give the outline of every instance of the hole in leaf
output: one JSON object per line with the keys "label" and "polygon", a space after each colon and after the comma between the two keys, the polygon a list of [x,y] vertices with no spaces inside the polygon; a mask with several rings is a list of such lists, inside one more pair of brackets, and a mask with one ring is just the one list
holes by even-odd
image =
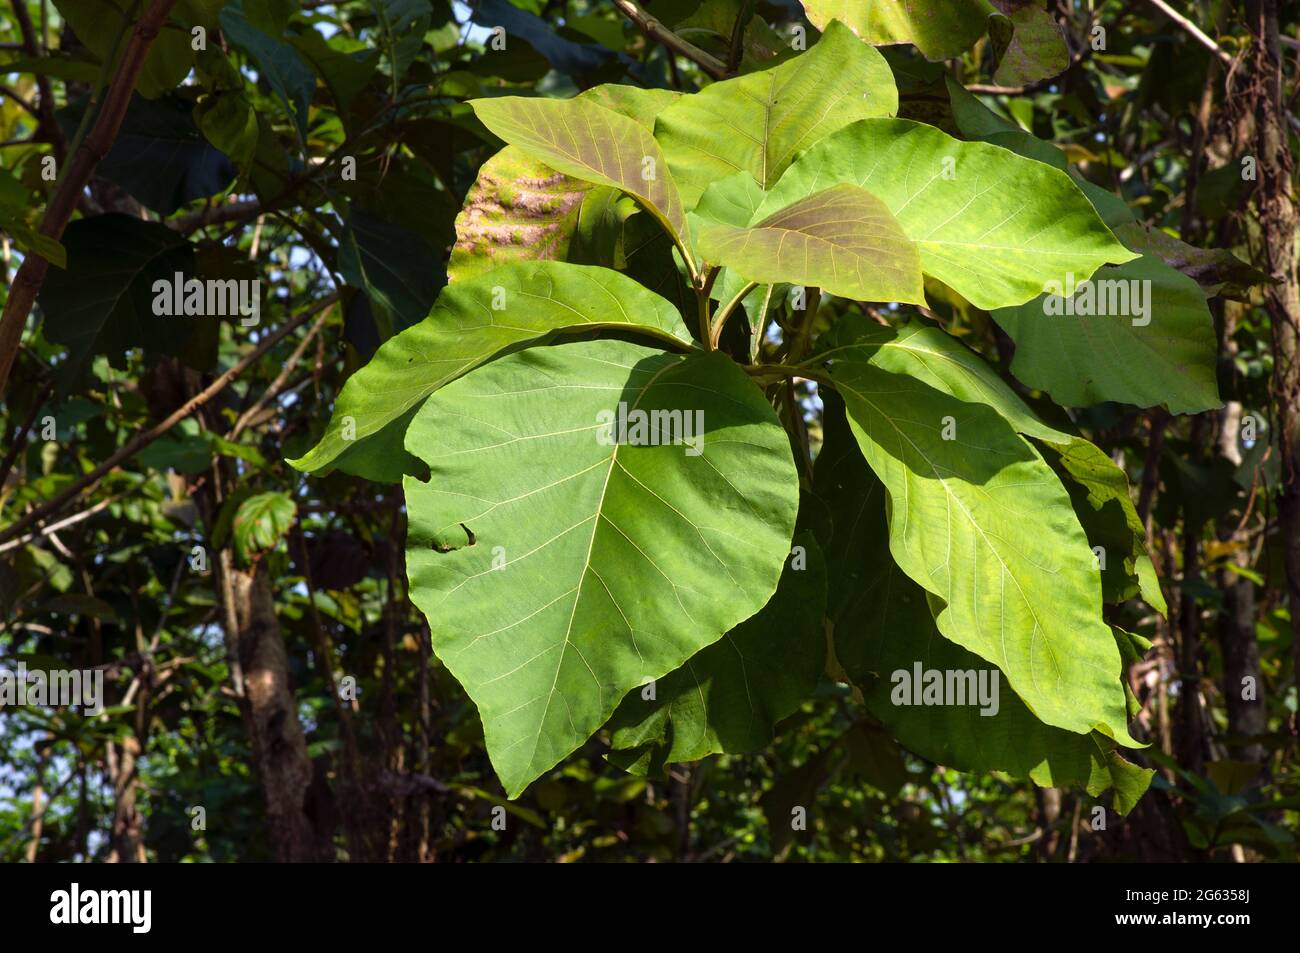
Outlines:
{"label": "hole in leaf", "polygon": [[455,529],[436,535],[430,544],[433,551],[441,553],[447,553],[476,544],[475,534],[464,523],[457,524],[459,532]]}

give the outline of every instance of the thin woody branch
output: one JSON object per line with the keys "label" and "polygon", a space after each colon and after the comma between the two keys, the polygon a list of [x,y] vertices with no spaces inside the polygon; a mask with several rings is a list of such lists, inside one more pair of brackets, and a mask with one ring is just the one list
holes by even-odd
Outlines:
{"label": "thin woody branch", "polygon": [[643,9],[635,0],[614,0],[615,5],[619,11],[639,28],[648,38],[661,44],[674,54],[683,56],[699,66],[714,79],[724,79],[732,75],[726,64],[712,55],[688,42],[669,29]]}
{"label": "thin woody branch", "polygon": [[218,377],[205,389],[184,403],[165,419],[150,429],[139,434],[97,467],[77,480],[66,489],[13,524],[0,531],[0,542],[6,542],[22,535],[31,528],[60,510],[83,492],[95,486],[103,477],[163,435],[179,422],[192,414],[211,400],[287,335],[339,299],[336,293],[317,301],[270,334],[253,350]]}
{"label": "thin woody branch", "polygon": [[1232,57],[1213,40],[1191,21],[1177,12],[1164,0],[1147,0],[1194,40],[1218,58],[1226,65],[1231,65]]}
{"label": "thin woody branch", "polygon": [[[60,241],[82,194],[99,163],[115,142],[137,81],[151,47],[177,0],[155,0],[136,24],[94,126],[77,148],[47,207],[39,229],[43,235]],[[29,253],[25,257],[11,287],[0,322],[0,397],[4,391],[30,312],[47,274],[49,262],[37,254]],[[22,7],[22,2],[15,2],[15,11]]]}

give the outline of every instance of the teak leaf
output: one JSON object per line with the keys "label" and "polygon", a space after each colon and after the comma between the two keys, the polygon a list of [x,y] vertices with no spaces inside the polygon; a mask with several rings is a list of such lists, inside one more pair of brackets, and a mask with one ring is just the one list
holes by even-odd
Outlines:
{"label": "teak leaf", "polygon": [[748,229],[719,224],[705,226],[700,233],[700,252],[707,261],[728,267],[747,280],[764,284],[783,282],[822,288],[830,293],[858,300],[925,304],[919,253],[882,202],[869,193],[852,185],[839,185],[815,194],[775,212]]}
{"label": "teak leaf", "polygon": [[1221,406],[1216,379],[1217,337],[1205,297],[1196,282],[1153,257],[1145,256],[1118,267],[1101,269],[1088,281],[1059,286],[1062,295],[1045,295],[1018,308],[994,311],[994,318],[1018,344],[1011,371],[1027,385],[1047,391],[1061,405],[1086,406],[1109,400],[1145,407],[1163,405],[1172,413],[1195,413]]}
{"label": "teak leaf", "polygon": [[829,133],[857,119],[894,115],[899,104],[892,74],[883,57],[840,24],[832,24],[818,43],[805,54],[767,70],[712,84],[695,95],[684,97],[660,114],[654,128],[688,209],[694,206],[709,183],[745,170],[764,190],[772,187],[796,156]]}
{"label": "teak leaf", "polygon": [[[419,404],[437,389],[511,347],[539,343],[558,332],[573,329],[620,329],[638,331],[687,349],[693,342],[675,309],[668,302],[615,271],[555,262],[514,262],[474,279],[445,287],[428,318],[383,343],[371,360],[344,385],[322,438],[310,452],[289,463],[310,473],[332,466],[379,482],[397,482],[412,468],[399,451],[402,431]],[[390,429],[396,430],[374,447],[367,441]]]}
{"label": "teak leaf", "polygon": [[[989,663],[938,634],[924,590],[901,571],[890,555],[885,488],[867,466],[848,426],[842,401],[833,397],[826,402],[823,446],[815,468],[815,490],[830,510],[832,533],[825,546],[829,563],[828,613],[833,629],[836,657],[871,712],[892,730],[901,743],[921,756],[960,770],[1001,770],[1044,786],[1077,786],[1096,796],[1113,787],[1119,812],[1125,814],[1148,785],[1153,772],[1137,768],[1119,756],[1112,741],[1095,733],[1079,734],[1042,724],[1025,706]],[[963,704],[895,704],[896,671],[911,677],[918,662],[923,671],[959,672],[984,671],[986,680],[998,675],[997,703],[983,708],[968,696]]]}
{"label": "teak leaf", "polygon": [[1116,239],[1066,173],[985,143],[961,142],[932,127],[905,120],[867,118],[844,128],[811,147],[787,172],[766,199],[759,215],[777,210],[805,196],[844,182],[860,186],[882,200],[920,251],[922,267],[978,307],[988,309],[1021,304],[1043,293],[1051,281],[1064,282],[1070,272],[1080,281],[1108,262],[1124,262],[1136,257]]}
{"label": "teak leaf", "polygon": [[1052,427],[1042,422],[1015,392],[983,359],[941,330],[913,321],[897,329],[879,327],[860,316],[845,316],[818,346],[831,349],[841,344],[877,349],[874,362],[884,370],[912,377],[962,401],[985,404],[994,410],[1021,435],[1029,437],[1054,450],[1051,461],[1069,482],[1066,488],[1081,491],[1081,520],[1092,544],[1102,543],[1113,558],[1104,561],[1103,581],[1120,602],[1140,589],[1145,599],[1161,612],[1167,610],[1146,545],[1146,532],[1133,504],[1126,475],[1100,448],[1083,438]]}
{"label": "teak leaf", "polygon": [[[604,724],[628,690],[668,673],[763,607],[776,588],[794,527],[799,485],[784,432],[763,394],[723,355],[673,355],[614,340],[531,349],[509,355],[446,387],[424,405],[407,432],[406,447],[429,463],[430,480],[403,482],[411,518],[406,561],[413,599],[432,622],[434,649],[478,705],[492,762],[512,798]],[[652,423],[638,432],[636,412],[661,422],[676,413],[675,432]]]}
{"label": "teak leaf", "polygon": [[608,760],[637,775],[660,774],[666,764],[698,760],[714,753],[744,753],[771,743],[776,723],[794,711],[816,686],[824,665],[826,580],[824,558],[810,532],[798,533],[775,594],[762,610],[666,676],[627,695],[608,724],[613,749]]}
{"label": "teak leaf", "polygon": [[687,241],[683,207],[678,191],[658,143],[644,125],[595,102],[580,98],[565,100],[516,97],[472,100],[475,113],[488,129],[511,145],[515,145],[555,170],[582,180],[619,189],[633,196],[682,243]]}
{"label": "teak leaf", "polygon": [[[1101,581],[1085,536],[1064,489],[1054,472],[1006,420],[985,404],[963,402],[919,380],[886,369],[881,362],[882,349],[867,345],[851,345],[829,352],[831,380],[844,397],[851,426],[868,463],[889,490],[891,550],[902,571],[943,602],[935,618],[943,635],[998,666],[1027,706],[1046,724],[1081,733],[1097,730],[1130,747],[1118,651],[1101,614]],[[1026,520],[1033,520],[1034,532],[1025,533]]]}
{"label": "teak leaf", "polygon": [[[603,193],[619,197],[619,191],[558,172],[517,146],[508,146],[484,163],[455,221],[456,241],[448,267],[449,281],[465,280],[510,260],[566,260],[583,216]],[[615,111],[652,130],[656,115],[678,98],[678,94],[665,90],[643,89],[607,84],[585,91],[577,97]]]}

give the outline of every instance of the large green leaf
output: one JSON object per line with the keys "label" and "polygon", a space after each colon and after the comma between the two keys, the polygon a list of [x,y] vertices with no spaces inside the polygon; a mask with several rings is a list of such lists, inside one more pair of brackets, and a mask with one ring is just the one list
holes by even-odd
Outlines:
{"label": "large green leaf", "polygon": [[700,252],[708,262],[725,265],[746,280],[764,284],[783,282],[818,287],[836,295],[861,300],[925,304],[919,254],[883,203],[870,193],[851,185],[838,185],[800,200],[767,216],[749,229],[722,224],[707,225],[700,232]]}
{"label": "large green leaf", "polygon": [[815,688],[824,667],[826,639],[824,625],[826,593],[825,562],[811,532],[797,534],[775,595],[762,610],[653,685],[634,690],[625,697],[610,722],[612,750],[608,760],[635,774],[661,773],[665,764],[697,760],[714,753],[744,753],[771,743],[776,723],[793,712]]}
{"label": "large green leaf", "polygon": [[842,21],[866,42],[883,45],[903,43],[912,43],[930,60],[950,59],[970,48],[985,33],[988,17],[996,12],[987,0],[819,0],[801,0],[810,22],[822,29],[833,20]]}
{"label": "large green leaf", "polygon": [[[1088,283],[1079,282],[1073,309],[1103,313],[1065,315],[1063,296],[1045,295],[1020,307],[994,311],[994,318],[1018,344],[1011,371],[1028,386],[1045,390],[1060,404],[1080,407],[1112,400],[1144,407],[1163,405],[1172,413],[1193,413],[1221,406],[1216,379],[1217,339],[1205,297],[1196,282],[1150,255],[1136,261],[1098,271]],[[1092,302],[1084,306],[1085,294]]]}
{"label": "large green leaf", "polygon": [[487,128],[509,144],[517,146],[555,170],[584,181],[619,189],[633,196],[682,242],[686,241],[684,214],[678,191],[659,146],[645,126],[592,100],[580,98],[565,100],[517,97],[472,100],[471,107]]}
{"label": "large green leaf", "polygon": [[825,350],[844,345],[876,349],[875,363],[885,371],[910,376],[961,401],[984,404],[996,410],[1017,432],[1051,448],[1048,460],[1064,476],[1090,544],[1104,546],[1102,575],[1107,601],[1120,602],[1139,591],[1152,606],[1163,612],[1167,609],[1145,543],[1146,532],[1133,504],[1126,475],[1100,448],[1082,437],[1053,428],[1040,420],[1016,393],[983,359],[941,330],[914,321],[897,329],[881,327],[856,314],[842,318],[818,346]]}
{"label": "large green leaf", "polygon": [[[826,548],[830,567],[828,612],[832,626],[837,660],[870,709],[904,745],[921,756],[960,770],[980,771],[1001,770],[1044,786],[1080,786],[1095,796],[1114,787],[1117,809],[1125,814],[1148,785],[1153,772],[1137,768],[1119,756],[1112,741],[1096,733],[1080,734],[1042,724],[1003,682],[1000,671],[937,633],[925,592],[899,569],[890,555],[885,488],[866,465],[847,424],[842,402],[829,397],[824,422],[824,444],[815,466],[815,490],[830,510],[833,529]],[[894,705],[895,672],[913,673],[918,662],[924,671],[984,671],[998,677],[997,710],[982,715],[979,704],[951,705]]]}
{"label": "large green leaf", "polygon": [[1136,257],[1117,241],[1066,173],[983,142],[961,142],[932,127],[906,120],[866,119],[845,127],[812,147],[782,177],[757,214],[764,215],[841,182],[857,185],[881,198],[907,234],[919,247],[923,271],[948,285],[977,307],[988,309],[1018,305],[1042,294],[1050,281],[1064,282],[1071,271],[1080,281],[1108,262],[1124,262]]}
{"label": "large green leaf", "polygon": [[[407,560],[412,599],[430,621],[435,651],[479,707],[490,757],[510,797],[575,749],[612,715],[624,695],[647,680],[661,678],[765,605],[776,588],[794,528],[799,484],[784,432],[759,389],[725,355],[674,355],[619,341],[594,341],[531,349],[507,356],[442,389],[424,405],[407,431],[406,446],[429,464],[429,482],[408,478],[403,483],[410,514]],[[681,413],[676,438],[689,421],[701,443],[648,442],[635,428],[635,412]],[[625,436],[601,416],[625,413],[632,427]]]}
{"label": "large green leaf", "polygon": [[405,330],[426,317],[438,296],[440,285],[441,258],[422,236],[386,219],[372,210],[354,206],[349,212],[339,251],[339,269],[348,282],[355,287],[365,289],[391,332]]}
{"label": "large green leaf", "polygon": [[693,207],[710,183],[744,170],[763,188],[770,188],[800,152],[835,130],[857,119],[894,115],[899,104],[891,72],[883,57],[840,24],[832,24],[813,49],[771,69],[709,85],[702,92],[683,98],[660,114],[654,128],[688,208]]}
{"label": "large green leaf", "polygon": [[[191,104],[181,97],[168,95],[151,100],[134,95],[112,147],[96,168],[96,175],[120,186],[142,204],[166,217],[191,201],[216,195],[226,189],[234,179],[235,169],[228,157],[204,139],[193,117]],[[72,137],[84,113],[85,102],[60,110],[59,119],[66,135]]]}
{"label": "large green leaf", "polygon": [[885,369],[882,347],[847,345],[826,353],[832,381],[844,397],[852,429],[870,466],[889,490],[891,552],[902,570],[941,602],[936,618],[941,633],[1001,668],[1012,687],[1041,721],[1083,734],[1095,729],[1124,744],[1134,744],[1128,734],[1119,653],[1102,616],[1101,582],[1088,542],[1059,478],[1003,417],[986,404],[964,402],[920,380]]}
{"label": "large green leaf", "polygon": [[[417,406],[438,388],[507,349],[540,342],[563,330],[632,329],[685,348],[693,341],[673,306],[623,275],[608,270],[553,262],[514,262],[475,279],[445,287],[428,318],[385,342],[366,365],[353,375],[343,387],[324,435],[314,449],[290,464],[311,473],[332,466],[376,481],[395,482],[412,469],[411,461],[400,452],[401,434]],[[367,443],[388,430],[376,446]]]}
{"label": "large green leaf", "polygon": [[1016,127],[997,116],[949,76],[946,82],[954,118],[963,135],[1009,149],[1018,154],[1053,166],[1067,172],[1092,203],[1103,220],[1125,246],[1137,254],[1154,256],[1197,282],[1208,297],[1218,294],[1242,300],[1249,300],[1249,289],[1269,281],[1269,277],[1225,249],[1203,249],[1190,245],[1162,230],[1138,222],[1122,198],[1084,178],[1076,169],[1072,169],[1066,156],[1058,147]]}
{"label": "large green leaf", "polygon": [[177,232],[162,225],[115,213],[77,220],[67,227],[62,240],[67,254],[67,268],[50,270],[38,299],[45,317],[44,331],[49,340],[68,346],[69,354],[58,370],[64,382],[69,384],[88,368],[93,356],[106,353],[114,366],[123,366],[126,352],[133,347],[144,347],[156,353],[174,351],[189,337],[196,319],[182,315],[162,315],[155,313],[153,284],[161,279],[170,282],[178,271],[192,278],[193,250]]}

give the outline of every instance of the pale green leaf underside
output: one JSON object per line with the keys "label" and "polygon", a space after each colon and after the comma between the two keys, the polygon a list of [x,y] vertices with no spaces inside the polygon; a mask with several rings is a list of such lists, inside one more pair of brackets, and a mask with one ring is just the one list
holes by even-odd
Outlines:
{"label": "pale green leaf underside", "polygon": [[331,465],[382,482],[399,482],[404,472],[402,454],[391,452],[401,444],[400,433],[383,441],[383,451],[365,444],[387,428],[402,427],[417,406],[440,387],[509,348],[535,343],[566,329],[632,329],[683,347],[692,347],[692,338],[674,307],[622,274],[606,269],[555,262],[512,262],[472,280],[445,287],[428,318],[385,342],[370,361],[345,383],[321,441],[309,453],[289,463],[302,471],[315,472]]}
{"label": "pale green leaf underside", "polygon": [[1096,511],[1117,509],[1113,538],[1104,539],[1110,549],[1106,572],[1124,575],[1151,605],[1163,613],[1167,608],[1145,545],[1145,530],[1132,502],[1126,475],[1100,448],[1083,438],[1043,424],[1018,395],[983,359],[941,330],[914,321],[897,329],[883,328],[857,315],[841,319],[821,344],[833,357],[835,346],[845,344],[878,349],[873,362],[886,371],[910,376],[959,400],[990,406],[1019,433],[1044,443],[1054,450],[1069,478],[1085,489],[1088,507]]}
{"label": "pale green leaf underside", "polygon": [[988,18],[997,12],[987,0],[837,0],[801,0],[810,21],[820,29],[833,19],[844,23],[866,42],[882,45],[912,43],[931,61],[948,59],[960,55],[984,35]]}
{"label": "pale green leaf underside", "polygon": [[838,185],[800,200],[772,214],[748,229],[719,224],[702,227],[699,248],[706,261],[723,265],[749,281],[767,284],[782,282],[817,287],[839,296],[865,301],[925,304],[919,254],[882,202],[867,191],[850,185]]}
{"label": "pale green leaf underside", "polygon": [[893,704],[894,671],[913,673],[917,661],[926,670],[993,672],[990,664],[938,634],[923,590],[896,567],[890,554],[883,485],[869,470],[847,426],[842,409],[832,404],[826,412],[825,441],[815,469],[815,490],[830,508],[833,530],[826,555],[839,567],[832,575],[829,607],[837,658],[872,713],[891,729],[900,742],[917,754],[958,770],[979,771],[1001,770],[1044,786],[1082,787],[1095,796],[1114,787],[1116,809],[1125,814],[1145,789],[1152,775],[1122,759],[1111,741],[1095,733],[1080,734],[1045,725],[1028,710],[999,674],[998,711],[981,716],[978,705],[904,706]]}
{"label": "pale green leaf underside", "polygon": [[698,203],[687,215],[692,224],[692,236],[698,238],[699,229],[706,225],[721,224],[743,229],[752,223],[767,194],[749,173],[742,171],[713,182],[705,189]]}
{"label": "pale green leaf underside", "polygon": [[[766,194],[749,173],[741,171],[712,183],[704,192],[696,206],[686,215],[694,246],[699,247],[701,230],[709,225],[723,225],[738,229],[747,228]],[[720,302],[727,302],[743,290],[747,283],[734,269],[725,267],[711,289],[711,297]]]}
{"label": "pale green leaf underside", "polygon": [[[799,485],[784,432],[762,394],[733,363],[722,355],[673,355],[618,341],[594,341],[531,349],[502,358],[447,386],[424,405],[407,431],[406,447],[430,464],[429,483],[407,478],[404,484],[411,522],[406,560],[413,600],[430,620],[434,649],[479,707],[490,757],[510,797],[575,749],[609,718],[625,695],[648,678],[661,678],[763,607],[775,590],[794,527]],[[701,411],[704,423],[702,455],[688,455],[686,445],[605,445],[600,441],[601,411],[616,411],[621,401],[629,411]]]}
{"label": "pale green leaf underside", "polygon": [[660,774],[665,764],[699,760],[713,753],[745,753],[771,743],[776,723],[793,712],[815,688],[824,665],[826,573],[820,549],[808,531],[795,535],[796,555],[787,560],[776,593],[762,610],[656,683],[653,700],[645,697],[645,689],[635,689],[625,697],[607,727],[611,732],[610,761],[637,775]]}
{"label": "pale green leaf underside", "polygon": [[741,171],[748,172],[761,187],[770,188],[798,154],[821,138],[852,121],[868,117],[891,116],[897,111],[898,101],[892,73],[883,57],[840,24],[833,24],[811,50],[773,68],[713,84],[695,95],[687,96],[659,114],[655,129],[687,208],[693,208],[708,184]]}
{"label": "pale green leaf underside", "polygon": [[1115,239],[1067,173],[985,143],[959,141],[932,127],[901,119],[866,119],[843,128],[809,149],[782,177],[757,213],[761,217],[805,196],[844,182],[859,186],[881,198],[920,252],[923,271],[948,285],[977,307],[988,309],[1022,304],[1042,294],[1049,281],[1063,282],[1070,271],[1080,281],[1108,262],[1124,262],[1136,257]]}
{"label": "pale green leaf underside", "polygon": [[891,552],[904,573],[945,603],[936,620],[943,635],[1000,667],[1019,696],[1043,722],[1082,734],[1095,729],[1130,746],[1118,651],[1103,620],[1100,579],[1087,540],[1060,480],[1030,445],[998,414],[984,404],[963,402],[912,377],[890,372],[881,367],[879,347],[842,347],[832,353],[831,378],[845,398],[851,425],[868,463],[890,492]]}
{"label": "pale green leaf underside", "polygon": [[[1061,405],[1082,407],[1110,400],[1145,407],[1163,405],[1172,413],[1194,413],[1221,406],[1216,379],[1217,339],[1205,296],[1195,281],[1153,257],[1145,256],[1134,262],[1098,271],[1091,282],[1094,304],[1103,299],[1106,313],[1087,316],[1045,313],[1046,296],[1017,308],[995,311],[994,318],[1018,344],[1011,371],[1028,386],[1045,390]],[[1134,314],[1134,289],[1139,292],[1149,308],[1145,315]]]}
{"label": "pale green leaf underside", "polygon": [[613,83],[596,86],[581,93],[577,98],[591,101],[635,121],[652,132],[658,114],[681,98],[682,94],[671,90],[644,88]]}
{"label": "pale green leaf underside", "polygon": [[477,116],[494,134],[562,173],[588,182],[620,189],[637,199],[684,243],[686,239],[683,205],[658,143],[644,125],[595,102],[581,98],[564,100],[517,97],[478,99],[471,102]]}

